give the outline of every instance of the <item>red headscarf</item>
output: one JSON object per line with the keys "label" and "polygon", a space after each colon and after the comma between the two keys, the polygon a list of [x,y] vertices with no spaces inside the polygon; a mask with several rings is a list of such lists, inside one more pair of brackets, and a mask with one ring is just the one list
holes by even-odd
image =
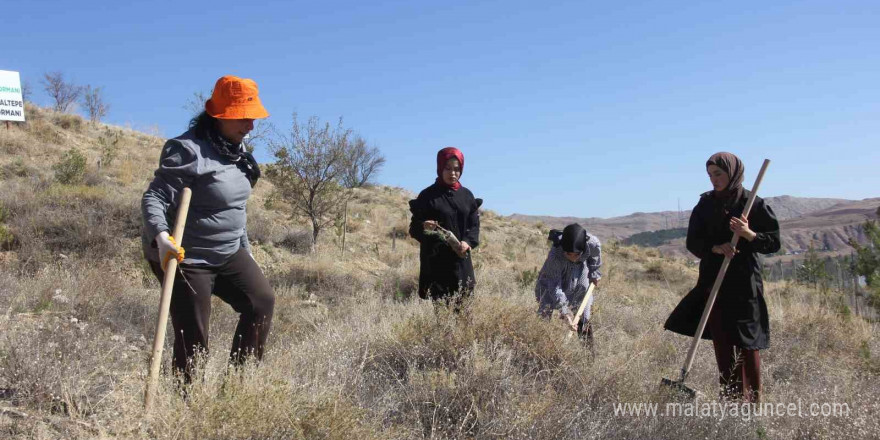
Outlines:
{"label": "red headscarf", "polygon": [[459,161],[461,169],[461,174],[463,174],[464,162],[464,157],[461,151],[454,147],[447,147],[440,150],[437,155],[437,176],[438,174],[437,182],[438,182],[454,190],[458,190],[461,186],[460,182],[456,181],[453,185],[448,185],[443,181],[442,174],[448,160],[454,158]]}

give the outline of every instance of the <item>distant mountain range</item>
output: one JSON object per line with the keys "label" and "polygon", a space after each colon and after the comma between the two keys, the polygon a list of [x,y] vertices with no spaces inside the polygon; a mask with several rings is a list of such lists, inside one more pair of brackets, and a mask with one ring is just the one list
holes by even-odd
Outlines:
{"label": "distant mountain range", "polygon": [[[864,238],[860,225],[868,219],[878,219],[877,211],[880,206],[880,198],[856,200],[783,196],[765,198],[766,203],[771,206],[779,219],[784,250],[789,253],[799,253],[805,251],[812,242],[814,247],[821,250],[841,252],[851,249],[848,243],[850,236],[861,242]],[[655,240],[642,240],[661,249],[667,255],[687,255],[683,238],[664,239],[669,236],[681,235],[668,230],[687,227],[690,210],[680,211],[666,211],[649,213],[639,212],[624,216],[609,218],[587,218],[540,216],[513,214],[510,218],[526,222],[541,222],[549,227],[559,228],[576,221],[603,240],[613,238],[624,240],[636,234],[658,231]],[[639,234],[640,239],[652,234]]]}

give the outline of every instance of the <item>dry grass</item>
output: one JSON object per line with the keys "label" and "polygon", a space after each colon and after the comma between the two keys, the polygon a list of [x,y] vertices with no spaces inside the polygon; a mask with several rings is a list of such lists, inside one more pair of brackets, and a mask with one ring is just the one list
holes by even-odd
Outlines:
{"label": "dry grass", "polygon": [[[772,347],[762,353],[767,402],[848,403],[851,413],[846,417],[777,417],[745,418],[615,416],[614,404],[671,401],[658,387],[661,377],[675,377],[686,351],[687,339],[662,331],[662,321],[696,280],[695,268],[637,248],[605,243],[605,276],[594,307],[596,352],[563,340],[565,331],[558,319],[546,323],[536,317],[530,272],[540,267],[547,252],[546,230],[483,212],[483,246],[474,252],[479,287],[466,313],[459,317],[413,297],[418,274],[418,248],[412,239],[391,237],[406,229],[408,192],[385,187],[356,190],[348,215],[359,224],[347,231],[345,256],[341,256],[341,236],[331,227],[323,233],[316,252],[303,254],[290,244],[307,225],[289,221],[285,212],[264,208],[272,185],[261,182],[249,206],[254,253],[276,290],[276,314],[265,362],[228,372],[225,362],[237,316],[217,299],[202,376],[181,398],[170,376],[163,375],[155,411],[142,414],[142,395],[159,287],[139,257],[138,203],[162,141],[122,129],[121,159],[100,170],[91,186],[56,185],[44,165],[74,145],[94,160],[99,150],[91,137],[106,131],[39,110],[28,126],[0,133],[0,165],[2,220],[17,242],[0,254],[0,437],[15,439],[93,438],[182,439],[273,438],[382,439],[439,438],[877,438],[880,403],[880,340],[877,325],[852,314],[835,295],[791,284],[767,284],[767,298],[771,313]],[[716,379],[710,344],[702,344],[689,383],[713,399]]]}

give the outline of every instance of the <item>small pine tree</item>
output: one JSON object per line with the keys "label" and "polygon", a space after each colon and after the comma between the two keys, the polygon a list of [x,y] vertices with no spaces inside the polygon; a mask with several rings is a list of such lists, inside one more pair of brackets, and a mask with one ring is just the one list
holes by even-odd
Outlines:
{"label": "small pine tree", "polygon": [[819,287],[820,283],[825,286],[829,276],[826,270],[824,260],[820,258],[814,246],[812,240],[806,253],[803,263],[797,268],[797,278],[800,283],[811,284],[815,287]]}
{"label": "small pine tree", "polygon": [[[853,265],[853,272],[857,274],[865,277],[866,283],[872,294],[872,302],[880,306],[880,226],[876,221],[868,220],[861,226],[868,242],[864,247],[851,238],[850,243],[856,250],[856,255]],[[878,215],[880,215],[880,208],[878,208]]]}

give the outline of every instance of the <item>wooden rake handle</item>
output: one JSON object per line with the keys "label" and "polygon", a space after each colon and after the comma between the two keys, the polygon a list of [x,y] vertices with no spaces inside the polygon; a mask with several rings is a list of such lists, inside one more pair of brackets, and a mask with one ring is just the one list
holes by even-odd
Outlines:
{"label": "wooden rake handle", "polygon": [[[171,258],[166,265],[160,301],[158,320],[155,333],[148,379],[144,398],[145,412],[149,412],[152,406],[160,368],[166,333],[166,330],[173,287],[178,265],[177,259]],[[184,188],[182,194],[172,235],[178,244],[183,244],[183,235],[192,193],[190,188]]]}
{"label": "wooden rake handle", "polygon": [[[725,257],[709,295],[696,332],[683,367],[680,380],[684,381],[693,364],[699,342],[707,324],[708,319],[727,270],[731,261],[731,257]],[[747,220],[749,215],[758,190],[771,160],[765,159],[759,172],[744,209],[743,215]],[[734,234],[730,243],[731,247],[735,250],[739,239],[738,235]]]}
{"label": "wooden rake handle", "polygon": [[[595,285],[594,283],[590,282],[586,293],[584,297],[574,318],[573,322],[576,324],[578,323],[583,315],[588,304],[589,300],[592,296]],[[566,337],[566,341],[570,340],[571,338],[576,332],[570,330]]]}

